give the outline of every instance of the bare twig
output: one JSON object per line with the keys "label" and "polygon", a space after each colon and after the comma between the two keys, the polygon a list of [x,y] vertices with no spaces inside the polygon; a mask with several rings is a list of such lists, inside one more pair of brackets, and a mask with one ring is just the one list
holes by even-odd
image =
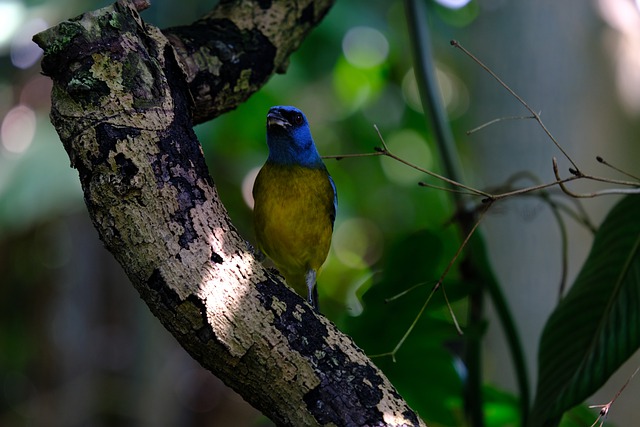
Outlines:
{"label": "bare twig", "polygon": [[596,181],[614,183],[625,185],[634,186],[635,188],[624,189],[620,188],[606,189],[588,193],[576,193],[568,189],[564,184],[572,179],[561,179],[560,177],[556,158],[554,156],[553,161],[553,171],[557,181],[556,181],[564,193],[574,198],[591,198],[606,195],[636,194],[640,194],[640,189],[639,184],[627,181],[612,180],[593,176],[583,175],[571,177],[572,178],[584,178]]}
{"label": "bare twig", "polygon": [[339,161],[346,158],[370,157],[384,156],[385,154],[384,152],[378,151],[374,151],[376,152],[366,153],[357,153],[338,155],[333,155],[321,156],[323,160],[324,159],[334,159]]}
{"label": "bare twig", "polygon": [[624,171],[617,167],[607,162],[603,157],[597,155],[596,159],[598,162],[609,167],[614,170],[622,174],[627,176],[640,182],[640,178],[625,171]]}
{"label": "bare twig", "polygon": [[531,108],[526,102],[486,65],[465,48],[456,40],[451,40],[451,45],[459,49],[469,57],[487,72],[504,88],[526,108],[532,115],[550,139],[572,165],[576,171],[576,175],[582,175],[577,165],[551,133],[541,119],[540,114]]}
{"label": "bare twig", "polygon": [[428,282],[422,282],[417,284],[416,284],[405,290],[391,297],[385,299],[384,302],[387,303],[394,301],[408,294],[414,290],[427,285],[430,283]]}
{"label": "bare twig", "polygon": [[[423,182],[419,182],[419,186],[434,188],[440,190],[484,197],[483,203],[493,202],[512,197],[543,190],[558,185],[564,193],[574,198],[590,198],[607,195],[618,194],[640,194],[640,182],[613,179],[586,174],[573,168],[569,169],[572,175],[565,178],[560,178],[556,160],[554,157],[554,173],[557,180],[517,189],[513,189],[500,193],[496,193],[480,190],[453,180],[417,165],[391,152],[388,147],[378,127],[373,124],[383,147],[376,147],[374,152],[323,156],[324,159],[330,159],[341,160],[346,158],[373,157],[385,156],[393,159],[412,168],[451,185],[460,188],[461,190],[437,186]],[[634,187],[629,189],[619,188],[600,190],[595,192],[582,194],[573,192],[563,184],[580,179],[584,179],[624,186]],[[589,228],[593,231],[593,225]],[[636,178],[631,175],[627,174],[631,177]]]}
{"label": "bare twig", "polygon": [[486,202],[491,201],[496,201],[507,198],[511,197],[524,195],[532,192],[546,189],[557,185],[561,182],[567,182],[575,180],[582,178],[574,175],[563,180],[558,180],[551,182],[541,184],[508,191],[504,193],[491,195],[491,197],[482,201]]}
{"label": "bare twig", "polygon": [[470,130],[466,131],[466,135],[470,135],[487,127],[496,123],[504,121],[514,120],[535,119],[535,116],[511,116],[509,117],[502,117],[491,120]]}
{"label": "bare twig", "polygon": [[611,407],[617,398],[618,398],[634,376],[640,371],[640,367],[638,367],[630,377],[626,381],[623,385],[616,393],[612,400],[606,404],[602,405],[590,405],[589,408],[601,408],[598,416],[594,423],[589,427],[595,427],[599,420],[600,422],[599,427],[602,427]]}
{"label": "bare twig", "polygon": [[[593,224],[584,208],[578,199],[572,198],[563,198],[563,201],[569,200],[575,207],[575,211],[563,203],[553,200],[553,196],[562,195],[562,192],[544,191],[547,189],[541,189],[538,187],[527,187],[519,189],[514,188],[517,181],[524,180],[529,180],[536,186],[542,185],[539,179],[529,171],[521,171],[510,176],[505,185],[491,190],[491,193],[502,192],[505,194],[510,194],[516,196],[529,196],[540,197],[554,209],[561,211],[570,217],[577,223],[582,225],[594,234],[598,228]],[[531,194],[530,188],[535,188],[539,190],[540,194]],[[526,189],[527,192],[520,194],[514,194],[515,191],[521,191]],[[556,184],[556,181],[548,185],[552,186]]]}
{"label": "bare twig", "polygon": [[453,193],[464,194],[462,195],[478,196],[477,192],[473,192],[464,190],[458,190],[454,188],[439,186],[422,181],[421,181],[417,183],[419,186],[429,188],[445,191]]}
{"label": "bare twig", "polygon": [[[374,355],[370,355],[370,358],[379,357],[390,356],[395,363],[395,356],[415,327],[428,305],[436,291],[441,290],[458,334],[463,335],[463,332],[454,313],[443,286],[443,282],[448,273],[459,257],[477,228],[483,220],[484,216],[491,206],[490,204],[485,205],[470,231],[465,238],[443,272],[426,300],[411,324],[402,337],[398,342],[392,351]],[[414,289],[411,288],[404,293]]]}
{"label": "bare twig", "polygon": [[402,346],[415,327],[418,321],[421,317],[436,291],[439,289],[439,281],[432,289],[429,295],[420,310],[407,330],[400,340],[396,345],[392,351],[378,354],[370,355],[369,356],[370,359],[389,356],[391,357],[393,362],[395,363],[396,359],[395,355]]}
{"label": "bare twig", "polygon": [[373,125],[376,131],[383,147],[376,149],[380,152],[389,157],[414,169],[436,178],[453,186],[461,188],[477,195],[480,195],[486,197],[491,197],[491,195],[485,192],[455,181],[431,171],[418,166],[392,153],[389,149],[377,125]]}

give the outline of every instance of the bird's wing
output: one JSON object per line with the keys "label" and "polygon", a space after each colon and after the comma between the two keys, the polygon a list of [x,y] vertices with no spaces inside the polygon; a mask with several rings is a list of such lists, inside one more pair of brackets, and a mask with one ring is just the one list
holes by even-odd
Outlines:
{"label": "bird's wing", "polygon": [[331,221],[333,227],[337,211],[338,201],[338,197],[336,187],[334,182],[331,176],[329,175],[328,174],[329,181],[333,190],[334,197],[333,200],[333,209],[331,213]]}

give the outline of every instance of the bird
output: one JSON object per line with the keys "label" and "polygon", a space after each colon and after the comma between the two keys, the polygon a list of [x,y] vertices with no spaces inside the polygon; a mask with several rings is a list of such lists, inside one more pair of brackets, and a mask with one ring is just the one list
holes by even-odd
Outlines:
{"label": "bird", "polygon": [[336,186],[321,158],[314,143],[307,118],[301,110],[292,106],[274,106],[269,109],[266,120],[266,140],[269,152],[267,159],[256,177],[252,191],[254,200],[254,225],[258,248],[272,260],[285,281],[315,309],[319,312],[316,278],[329,252],[338,203]]}

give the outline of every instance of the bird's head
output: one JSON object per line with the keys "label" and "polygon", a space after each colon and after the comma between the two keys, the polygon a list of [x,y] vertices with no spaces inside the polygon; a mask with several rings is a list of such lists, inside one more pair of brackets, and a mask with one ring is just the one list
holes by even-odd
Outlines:
{"label": "bird's head", "polygon": [[322,162],[314,143],[306,116],[298,109],[291,106],[274,106],[269,111],[267,115],[267,142],[269,149],[269,161],[280,164],[295,164],[310,167],[320,167]]}

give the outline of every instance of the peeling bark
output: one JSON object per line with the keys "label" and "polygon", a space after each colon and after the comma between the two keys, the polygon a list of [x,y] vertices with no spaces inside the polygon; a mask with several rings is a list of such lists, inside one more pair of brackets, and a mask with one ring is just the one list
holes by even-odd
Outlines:
{"label": "peeling bark", "polygon": [[66,21],[33,38],[44,49],[43,72],[54,80],[51,118],[74,167],[78,170],[88,211],[103,242],[118,260],[149,308],[192,356],[279,425],[331,425],[350,426],[423,425],[384,376],[354,343],[285,286],[255,259],[247,242],[238,234],[219,199],[192,127],[195,122],[209,119],[237,106],[266,82],[275,70],[284,69],[288,57],[312,27],[325,15],[332,1],[223,1],[210,14],[190,26],[162,31],[141,21],[136,8],[146,3],[121,1],[109,7]]}

